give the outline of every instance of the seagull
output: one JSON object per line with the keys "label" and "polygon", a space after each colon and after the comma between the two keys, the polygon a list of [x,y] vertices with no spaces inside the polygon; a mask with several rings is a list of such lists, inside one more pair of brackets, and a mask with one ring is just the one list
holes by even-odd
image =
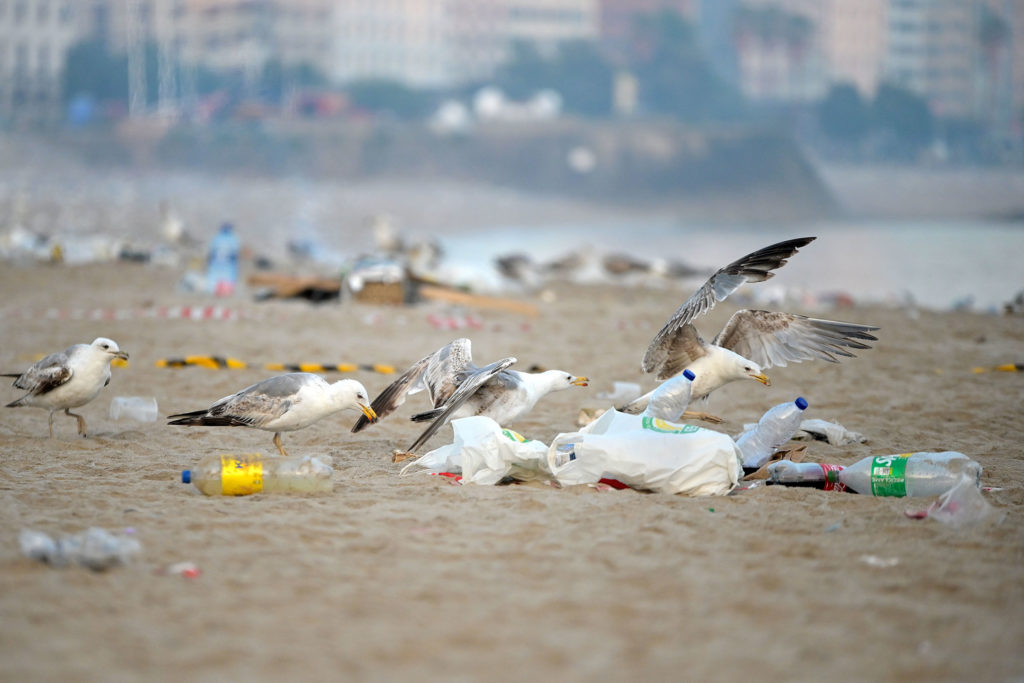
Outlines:
{"label": "seagull", "polygon": [[[518,359],[508,357],[482,367],[475,365],[472,360],[470,339],[462,338],[453,341],[415,363],[373,400],[372,408],[381,419],[405,403],[406,396],[426,389],[434,409],[411,416],[412,422],[433,422],[405,452],[396,452],[395,461],[409,457],[449,420],[468,416],[485,415],[501,425],[509,424],[529,413],[539,400],[550,392],[566,389],[572,386],[588,386],[589,379],[558,370],[551,370],[535,373],[520,372],[508,369]],[[358,433],[370,421],[360,417],[351,430]]]}
{"label": "seagull", "polygon": [[[880,328],[856,323],[817,319],[795,314],[760,310],[738,310],[710,343],[705,341],[691,322],[747,282],[761,282],[774,276],[773,271],[787,263],[787,259],[816,238],[805,237],[780,242],[753,252],[716,271],[673,315],[652,340],[643,358],[643,372],[656,372],[658,380],[666,380],[689,368],[696,374],[691,393],[694,399],[706,399],[711,392],[732,381],[750,378],[767,386],[771,383],[763,370],[774,366],[785,367],[788,363],[815,359],[838,362],[840,357],[855,357],[848,349],[870,349],[863,341],[878,341],[870,332]],[[641,412],[655,392],[650,392],[624,407],[625,412]],[[687,413],[689,417],[707,418],[703,414]]]}
{"label": "seagull", "polygon": [[90,344],[74,344],[63,351],[48,355],[20,374],[2,374],[7,377],[16,377],[13,386],[29,392],[20,398],[7,404],[6,407],[41,407],[49,410],[49,434],[52,439],[54,412],[63,409],[66,415],[77,418],[78,432],[81,436],[86,437],[86,423],[83,417],[69,411],[93,400],[111,380],[110,364],[115,357],[126,361],[129,355],[120,349],[115,341],[100,336]]}
{"label": "seagull", "polygon": [[359,381],[344,379],[331,384],[317,374],[298,372],[271,377],[215,402],[209,408],[170,416],[169,425],[204,426],[243,426],[274,432],[273,442],[283,457],[288,455],[279,438],[282,432],[302,429],[325,417],[346,409],[360,410],[368,421],[376,421],[377,416],[369,404],[367,391]]}

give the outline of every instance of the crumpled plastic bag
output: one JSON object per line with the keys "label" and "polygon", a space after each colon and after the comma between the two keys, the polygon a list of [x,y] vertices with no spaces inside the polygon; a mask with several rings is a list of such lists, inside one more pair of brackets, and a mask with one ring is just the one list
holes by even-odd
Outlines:
{"label": "crumpled plastic bag", "polygon": [[563,485],[594,484],[603,478],[616,480],[633,488],[673,494],[696,496],[727,494],[736,486],[743,474],[741,457],[734,441],[729,435],[704,428],[609,410],[595,421],[577,432],[558,434],[548,450],[548,465],[554,477]]}
{"label": "crumpled plastic bag", "polygon": [[516,432],[503,428],[492,419],[483,415],[452,420],[454,435],[453,443],[435,449],[406,465],[402,470],[402,475],[415,466],[433,472],[462,472],[462,482],[492,485],[509,476],[522,480],[536,479],[548,474],[546,458],[548,447],[540,441],[528,440]]}
{"label": "crumpled plastic bag", "polygon": [[919,519],[930,518],[953,527],[966,526],[988,521],[1000,523],[1005,516],[1005,511],[997,510],[985,499],[978,485],[976,478],[965,472],[956,484],[925,509],[916,511],[907,510],[905,514],[909,517]]}
{"label": "crumpled plastic bag", "polygon": [[19,534],[19,543],[23,554],[29,558],[44,562],[54,567],[65,567],[71,564],[77,564],[96,571],[102,571],[114,566],[125,564],[141,550],[141,545],[138,540],[127,536],[117,536],[99,527],[92,527],[83,532],[55,539],[42,532],[24,529]]}
{"label": "crumpled plastic bag", "polygon": [[815,418],[802,420],[799,429],[793,436],[793,440],[823,440],[834,446],[844,446],[856,443],[863,443],[868,440],[860,433],[849,430],[840,424]]}

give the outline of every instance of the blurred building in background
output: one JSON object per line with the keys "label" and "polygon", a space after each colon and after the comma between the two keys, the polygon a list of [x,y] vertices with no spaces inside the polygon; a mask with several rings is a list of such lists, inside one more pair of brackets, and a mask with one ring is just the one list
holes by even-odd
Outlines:
{"label": "blurred building in background", "polygon": [[661,11],[676,12],[693,26],[712,68],[751,102],[800,106],[820,101],[836,83],[851,83],[869,100],[883,83],[903,87],[924,99],[938,118],[973,120],[1017,138],[1024,115],[1024,0],[0,0],[0,119],[62,120],[73,93],[63,91],[63,77],[79,43],[97,41],[127,62],[127,111],[138,116],[193,107],[200,78],[211,72],[236,76],[246,97],[259,98],[269,70],[278,69],[285,90],[297,68],[321,74],[327,87],[340,89],[356,81],[389,80],[411,88],[440,89],[484,83],[512,56],[515,42],[531,43],[544,55],[564,41],[590,41],[615,64],[622,64],[638,16]]}

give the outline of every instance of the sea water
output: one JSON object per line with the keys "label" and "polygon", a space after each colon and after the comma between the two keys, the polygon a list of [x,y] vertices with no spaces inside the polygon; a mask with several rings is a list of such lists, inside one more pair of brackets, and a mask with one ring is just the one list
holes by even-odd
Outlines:
{"label": "sea water", "polygon": [[[1024,221],[926,220],[829,221],[781,226],[722,226],[654,219],[645,221],[498,227],[442,237],[446,260],[461,267],[465,277],[474,269],[484,281],[497,282],[492,260],[498,256],[522,252],[541,264],[583,249],[591,252],[597,265],[607,253],[624,253],[643,260],[672,259],[709,273],[754,250],[789,238],[816,235],[818,239],[800,250],[776,276],[762,287],[780,289],[788,296],[846,294],[859,303],[912,304],[934,310],[962,308],[980,311],[997,310],[1024,288],[1024,271],[1018,260],[1024,249]],[[703,274],[692,278],[697,286],[707,276]]]}

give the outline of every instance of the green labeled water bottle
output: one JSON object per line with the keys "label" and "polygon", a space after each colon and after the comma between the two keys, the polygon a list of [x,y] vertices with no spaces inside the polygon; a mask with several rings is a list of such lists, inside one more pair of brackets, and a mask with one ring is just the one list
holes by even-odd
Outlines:
{"label": "green labeled water bottle", "polygon": [[332,488],[332,467],[316,456],[293,457],[265,456],[259,453],[224,455],[208,456],[200,461],[194,469],[182,471],[182,483],[192,483],[205,495],[225,495],[234,496],[258,493],[306,493],[329,492]]}
{"label": "green labeled water bottle", "polygon": [[837,475],[838,481],[856,493],[875,496],[916,497],[939,495],[946,492],[959,482],[965,474],[980,486],[981,465],[960,452],[915,452],[893,455],[867,457],[839,471]]}

